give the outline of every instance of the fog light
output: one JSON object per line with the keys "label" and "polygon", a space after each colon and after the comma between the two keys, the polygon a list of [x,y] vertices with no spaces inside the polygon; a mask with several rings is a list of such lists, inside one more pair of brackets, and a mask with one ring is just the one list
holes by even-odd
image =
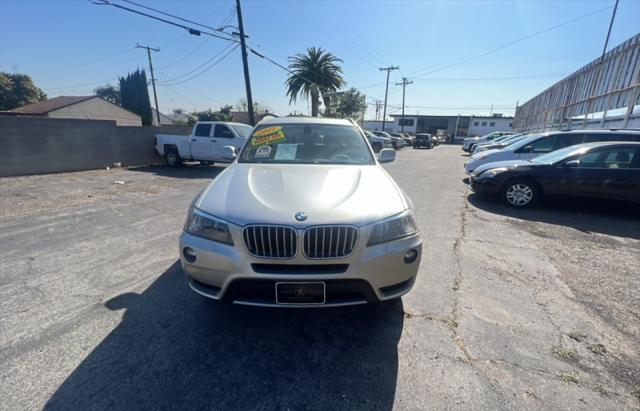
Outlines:
{"label": "fog light", "polygon": [[408,251],[407,251],[404,257],[404,261],[406,264],[410,264],[412,263],[417,259],[418,253],[416,249],[412,249]]}
{"label": "fog light", "polygon": [[196,255],[195,251],[191,248],[189,247],[185,247],[183,250],[183,254],[186,260],[190,263],[194,263],[196,260]]}

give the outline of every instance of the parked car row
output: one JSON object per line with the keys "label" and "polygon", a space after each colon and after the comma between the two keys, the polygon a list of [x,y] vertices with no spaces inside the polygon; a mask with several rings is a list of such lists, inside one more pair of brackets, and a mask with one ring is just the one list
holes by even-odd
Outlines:
{"label": "parked car row", "polygon": [[391,138],[377,135],[372,132],[368,131],[364,131],[365,135],[369,141],[369,142],[373,149],[376,153],[380,152],[384,148],[393,148],[393,141]]}
{"label": "parked car row", "polygon": [[497,195],[509,206],[520,208],[528,207],[534,204],[544,195],[565,195],[602,198],[640,202],[640,130],[614,130],[592,129],[588,130],[558,131],[514,136],[503,140],[496,148],[482,150],[478,149],[464,166],[469,178],[469,186],[476,193]]}
{"label": "parked car row", "polygon": [[476,145],[494,141],[504,136],[509,136],[515,134],[511,132],[494,132],[487,135],[478,137],[473,137],[465,138],[463,141],[462,150],[468,152],[472,152]]}

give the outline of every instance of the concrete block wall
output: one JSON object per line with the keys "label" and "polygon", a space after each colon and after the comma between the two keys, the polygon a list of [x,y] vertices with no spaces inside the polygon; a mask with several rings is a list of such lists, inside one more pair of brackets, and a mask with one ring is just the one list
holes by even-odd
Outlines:
{"label": "concrete block wall", "polygon": [[160,163],[163,159],[155,152],[155,134],[190,134],[191,128],[182,126],[162,126],[126,127],[116,126],[115,121],[98,120],[59,119],[40,117],[0,117],[0,145],[3,155],[0,161],[0,177],[74,171],[104,168],[118,162],[125,166],[136,166]]}

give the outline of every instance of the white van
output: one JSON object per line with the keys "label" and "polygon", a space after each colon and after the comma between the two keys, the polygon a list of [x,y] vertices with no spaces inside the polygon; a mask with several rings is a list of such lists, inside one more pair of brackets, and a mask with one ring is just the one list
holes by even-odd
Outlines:
{"label": "white van", "polygon": [[640,131],[632,130],[589,129],[589,130],[556,131],[539,134],[533,134],[529,137],[501,149],[491,150],[484,151],[471,156],[469,161],[465,164],[465,171],[469,175],[480,165],[501,161],[518,160],[528,160],[553,151],[578,144],[601,141],[640,141]]}

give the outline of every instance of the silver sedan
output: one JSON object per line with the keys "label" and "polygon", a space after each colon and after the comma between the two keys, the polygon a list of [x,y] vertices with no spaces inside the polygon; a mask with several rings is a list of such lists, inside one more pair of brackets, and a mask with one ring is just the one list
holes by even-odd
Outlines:
{"label": "silver sedan", "polygon": [[238,156],[232,147],[226,148],[226,155],[235,161],[220,174],[193,200],[179,243],[181,262],[191,288],[199,294],[214,299],[249,305],[294,307],[339,306],[395,299],[411,290],[421,261],[422,243],[410,199],[379,164],[395,160],[395,150],[382,149],[377,160],[360,127],[348,120],[291,117],[264,119],[255,129],[247,144]]}

